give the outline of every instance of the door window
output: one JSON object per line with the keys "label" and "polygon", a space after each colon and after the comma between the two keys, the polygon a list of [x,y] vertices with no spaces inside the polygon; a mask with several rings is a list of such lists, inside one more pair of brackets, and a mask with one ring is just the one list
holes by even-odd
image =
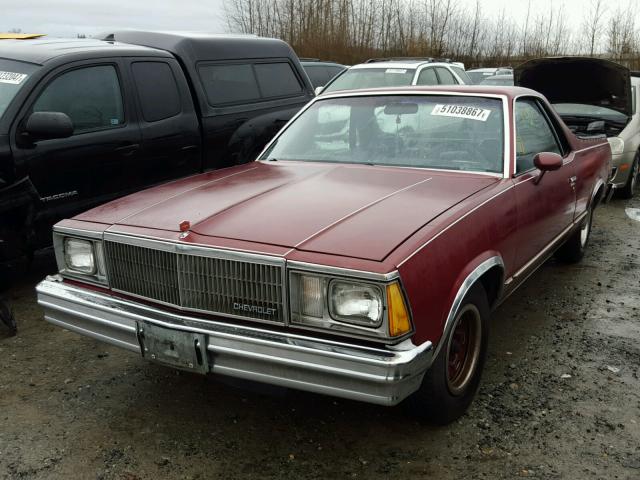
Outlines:
{"label": "door window", "polygon": [[62,74],[54,79],[45,89],[32,107],[34,112],[44,111],[61,112],[67,114],[73,122],[74,134],[85,132],[118,127],[124,123],[124,116],[122,96],[117,73],[115,67],[111,65],[103,65],[76,69]]}
{"label": "door window", "polygon": [[212,65],[204,65],[199,68],[199,74],[206,92],[209,104],[213,106],[236,103],[250,103],[271,98],[299,95],[302,91],[302,87],[289,63],[285,62],[275,63]]}
{"label": "door window", "polygon": [[217,105],[229,103],[253,101],[258,100],[260,95],[251,64],[232,64],[230,65],[211,65],[201,67],[199,71],[210,105]]}
{"label": "door window", "polygon": [[440,79],[440,84],[447,85],[453,85],[458,84],[458,82],[453,75],[447,68],[441,67],[436,67],[437,73]]}
{"label": "door window", "polygon": [[536,154],[543,152],[553,152],[561,155],[562,152],[557,142],[556,137],[546,118],[535,100],[531,99],[523,99],[516,102],[515,109],[516,131],[516,173],[521,173],[534,168],[533,159]]}
{"label": "door window", "polygon": [[438,80],[434,68],[424,68],[420,73],[417,81],[417,85],[438,85]]}
{"label": "door window", "polygon": [[257,79],[263,98],[290,96],[298,94],[303,90],[289,63],[282,62],[280,63],[267,63],[257,64],[254,66]]}
{"label": "door window", "polygon": [[134,62],[132,65],[132,71],[141,105],[142,112],[144,120],[148,122],[153,122],[172,117],[181,113],[181,104],[179,90],[174,76],[169,65],[163,62],[147,62]]}

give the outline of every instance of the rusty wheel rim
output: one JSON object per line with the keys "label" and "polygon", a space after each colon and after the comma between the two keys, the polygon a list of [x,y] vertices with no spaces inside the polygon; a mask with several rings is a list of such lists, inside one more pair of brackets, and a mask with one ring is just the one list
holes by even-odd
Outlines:
{"label": "rusty wheel rim", "polygon": [[451,334],[448,339],[446,363],[447,369],[447,383],[450,393],[457,396],[464,393],[474,376],[480,356],[481,336],[481,318],[479,310],[474,305],[468,304],[460,311],[456,317]]}

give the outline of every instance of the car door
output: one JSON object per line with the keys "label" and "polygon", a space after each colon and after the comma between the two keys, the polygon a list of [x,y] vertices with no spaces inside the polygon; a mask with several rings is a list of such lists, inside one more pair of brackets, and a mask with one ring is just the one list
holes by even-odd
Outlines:
{"label": "car door", "polygon": [[[52,71],[34,91],[21,112],[11,134],[11,147],[16,161],[28,175],[42,202],[42,214],[52,216],[51,221],[71,215],[121,194],[129,189],[131,178],[128,167],[136,158],[140,144],[140,132],[125,84],[120,63],[117,59],[72,63]],[[25,123],[30,114],[39,111],[64,112],[72,121],[74,128],[72,136],[65,138],[31,141],[25,134]]]}
{"label": "car door", "polygon": [[173,59],[155,58],[150,59],[140,58],[125,60],[129,65],[135,89],[139,112],[139,119],[142,141],[142,147],[139,158],[132,167],[131,174],[137,181],[139,187],[195,173],[201,170],[201,139],[198,119],[188,86],[177,62]]}
{"label": "car door", "polygon": [[[559,135],[554,128],[542,104],[536,98],[518,98],[514,104],[516,156],[514,181],[518,214],[516,263],[519,268],[526,265],[539,254],[544,252],[572,223],[574,215],[576,198],[575,185],[575,167],[572,156],[563,150]],[[534,156],[542,152],[553,152],[565,156],[563,165],[558,171],[551,171],[544,174],[534,166]]]}

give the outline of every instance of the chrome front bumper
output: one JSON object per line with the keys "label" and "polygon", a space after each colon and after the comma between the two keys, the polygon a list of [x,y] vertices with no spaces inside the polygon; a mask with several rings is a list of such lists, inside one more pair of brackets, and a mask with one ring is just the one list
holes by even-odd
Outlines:
{"label": "chrome front bumper", "polygon": [[66,284],[56,277],[49,277],[37,286],[38,303],[43,307],[46,321],[72,331],[139,353],[141,349],[138,339],[138,332],[142,324],[150,324],[178,331],[205,335],[208,372],[383,405],[396,405],[417,389],[431,361],[433,351],[431,341],[417,347],[407,340],[394,348],[381,346],[375,348],[258,328],[234,325],[218,321],[205,320],[173,313],[99,292]]}

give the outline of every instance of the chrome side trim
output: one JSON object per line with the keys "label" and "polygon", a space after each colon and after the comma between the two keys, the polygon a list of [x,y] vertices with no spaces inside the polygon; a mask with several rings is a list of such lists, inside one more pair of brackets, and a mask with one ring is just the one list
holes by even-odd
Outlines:
{"label": "chrome side trim", "polygon": [[[605,182],[600,178],[599,177],[594,188],[591,196],[591,200],[589,204],[589,206],[593,206],[595,209],[594,201],[598,191],[601,187],[605,186]],[[604,192],[603,190],[604,195],[605,194],[606,194],[606,187]],[[604,196],[600,200],[600,201],[604,200]]]}
{"label": "chrome side trim", "polygon": [[419,247],[411,254],[403,260],[398,264],[398,268],[399,268],[428,245],[444,233],[461,221],[478,210],[478,209],[482,207],[499,196],[514,188],[515,185],[513,183],[507,187],[496,194],[475,207],[438,232],[437,234],[430,238],[423,244]]}
{"label": "chrome side trim", "polygon": [[541,263],[544,257],[549,255],[554,248],[577,226],[581,223],[583,219],[587,216],[588,212],[583,212],[567,227],[559,234],[555,237],[537,254],[509,278],[505,282],[505,286],[509,286],[514,281],[518,281],[523,274],[528,273],[525,278],[520,281],[522,282],[532,274],[537,269],[534,269],[527,273],[535,264]]}
{"label": "chrome side trim", "polygon": [[140,348],[136,335],[138,325],[143,322],[181,332],[205,335],[208,369],[211,373],[231,376],[384,405],[395,405],[419,388],[426,369],[430,363],[433,346],[429,341],[417,346],[407,340],[391,349],[387,347],[374,347],[257,327],[236,325],[217,320],[209,321],[165,311],[143,304],[63,283],[59,277],[49,277],[37,286],[38,302],[44,309],[47,321],[84,335],[139,353]]}
{"label": "chrome side trim", "polygon": [[505,266],[502,258],[498,256],[493,256],[480,264],[468,275],[462,283],[457,292],[446,319],[442,335],[435,349],[432,359],[436,359],[452,327],[455,316],[459,309],[464,298],[472,287],[484,273],[488,272],[491,268],[500,267],[504,273]]}
{"label": "chrome side trim", "polygon": [[399,273],[397,270],[384,274],[360,270],[342,268],[297,261],[287,261],[288,270],[299,270],[306,271],[311,273],[315,272],[324,274],[358,278],[358,279],[388,282],[395,280],[399,278]]}

